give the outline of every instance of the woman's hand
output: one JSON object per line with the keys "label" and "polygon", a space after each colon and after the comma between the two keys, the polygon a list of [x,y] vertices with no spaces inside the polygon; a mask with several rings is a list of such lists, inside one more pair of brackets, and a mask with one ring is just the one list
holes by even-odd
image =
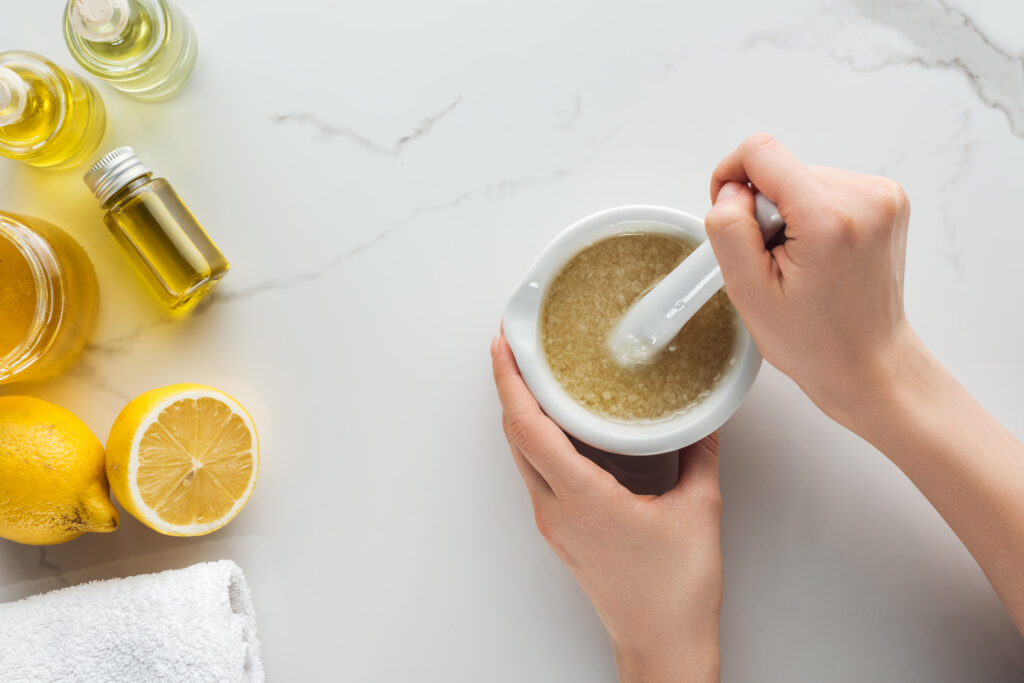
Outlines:
{"label": "woman's hand", "polygon": [[[713,173],[711,192],[714,205],[705,218],[707,231],[724,276],[727,291],[767,361],[795,380],[826,413],[845,423],[854,405],[868,401],[880,383],[884,385],[915,340],[903,313],[903,282],[909,207],[904,191],[893,180],[822,167],[807,167],[769,135],[752,136],[722,160]],[[777,204],[786,224],[786,241],[767,252],[754,216],[752,191],[749,182]]]}
{"label": "woman's hand", "polygon": [[530,492],[538,529],[576,578],[591,601],[611,637],[621,681],[717,681],[719,677],[719,624],[723,587],[721,548],[721,501],[718,477],[718,443],[716,434],[680,452],[679,482],[662,496],[635,496],[617,482],[614,477],[578,453],[564,433],[542,412],[523,381],[506,340],[499,336],[491,343],[494,377],[503,410],[503,426],[516,464]]}
{"label": "woman's hand", "polygon": [[[935,506],[977,560],[1020,630],[1024,627],[1024,444],[987,413],[927,350],[906,322],[903,307],[903,279],[909,207],[904,193],[894,181],[826,168],[806,167],[769,136],[752,136],[721,161],[713,175],[711,191],[716,203],[705,219],[709,237],[722,269],[727,292],[768,361],[795,380],[826,413],[873,444],[901,468]],[[755,219],[749,182],[777,203],[786,224],[786,242],[767,251]]]}

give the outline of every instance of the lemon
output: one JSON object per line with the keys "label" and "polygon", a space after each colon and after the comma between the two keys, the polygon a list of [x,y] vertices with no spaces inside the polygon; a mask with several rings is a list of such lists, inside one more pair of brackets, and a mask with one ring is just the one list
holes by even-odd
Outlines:
{"label": "lemon", "polygon": [[62,543],[81,536],[85,532],[110,532],[119,526],[119,514],[111,502],[104,472],[104,452],[101,444],[84,423],[69,411],[43,400],[21,396],[0,397],[0,537],[26,544],[43,545]]}
{"label": "lemon", "polygon": [[213,388],[194,384],[178,384],[146,392],[129,403],[114,422],[107,444],[106,471],[112,490],[125,510],[156,531],[173,536],[198,536],[216,531],[236,516],[248,500],[256,481],[259,462],[258,437],[251,417],[234,398]]}

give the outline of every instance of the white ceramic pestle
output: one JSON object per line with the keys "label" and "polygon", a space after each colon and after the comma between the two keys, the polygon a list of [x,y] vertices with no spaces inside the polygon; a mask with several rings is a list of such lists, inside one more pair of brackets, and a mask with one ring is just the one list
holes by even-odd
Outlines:
{"label": "white ceramic pestle", "polygon": [[[618,362],[625,366],[648,363],[666,346],[692,317],[725,284],[709,240],[705,240],[696,249],[662,280],[628,309],[610,335],[608,341],[611,352]],[[763,236],[766,242],[776,235],[785,225],[776,205],[759,192],[755,197],[755,215]]]}

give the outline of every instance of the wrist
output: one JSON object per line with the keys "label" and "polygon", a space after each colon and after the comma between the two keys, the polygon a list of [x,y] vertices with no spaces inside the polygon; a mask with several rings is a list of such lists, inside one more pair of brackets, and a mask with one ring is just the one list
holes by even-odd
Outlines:
{"label": "wrist", "polygon": [[823,379],[815,386],[803,387],[808,395],[823,412],[838,423],[859,434],[861,425],[870,423],[881,406],[890,404],[901,396],[908,366],[919,366],[927,355],[927,351],[907,323],[890,335],[885,342],[872,342],[869,352],[859,356],[848,353],[849,362],[842,365],[832,365],[830,370],[821,372]]}
{"label": "wrist", "polygon": [[880,442],[910,426],[930,400],[944,393],[949,375],[924,345],[907,323],[885,345],[880,347],[870,360],[854,369],[840,394],[821,406],[824,412],[840,424],[849,429],[877,447],[884,450]]}
{"label": "wrist", "polygon": [[700,634],[681,634],[677,636],[653,639],[643,644],[625,644],[612,642],[620,683],[718,683],[720,679],[720,647],[717,620]]}

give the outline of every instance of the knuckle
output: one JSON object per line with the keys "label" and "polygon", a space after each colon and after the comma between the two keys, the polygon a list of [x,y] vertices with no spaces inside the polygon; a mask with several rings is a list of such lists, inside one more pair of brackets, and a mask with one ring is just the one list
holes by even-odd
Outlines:
{"label": "knuckle", "polygon": [[518,410],[506,413],[503,418],[503,425],[506,437],[509,441],[522,448],[530,442],[535,429],[533,423],[532,417],[529,413]]}
{"label": "knuckle", "polygon": [[560,559],[571,567],[572,563],[562,534],[558,532],[557,526],[553,521],[550,515],[544,512],[538,507],[535,506],[535,522],[539,533]]}
{"label": "knuckle", "polygon": [[887,218],[893,219],[902,214],[909,207],[909,201],[903,187],[896,181],[886,178],[881,178],[878,184],[877,197],[877,202],[878,206]]}
{"label": "knuckle", "polygon": [[768,149],[772,149],[778,144],[774,137],[766,133],[755,133],[745,139],[741,146],[744,152],[749,153],[754,153]]}
{"label": "knuckle", "polygon": [[555,532],[548,515],[539,507],[535,505],[534,510],[535,523],[539,533],[548,543],[553,543]]}
{"label": "knuckle", "polygon": [[742,220],[742,216],[737,212],[735,208],[721,204],[717,204],[705,215],[705,229],[709,237],[713,236],[717,236],[727,229],[735,225]]}
{"label": "knuckle", "polygon": [[705,229],[709,237],[718,234],[724,229],[727,224],[726,219],[726,211],[720,207],[713,207],[705,216]]}
{"label": "knuckle", "polygon": [[707,513],[717,516],[721,514],[723,506],[721,490],[717,482],[713,482],[709,481],[695,487],[692,493],[696,506]]}
{"label": "knuckle", "polygon": [[843,206],[833,205],[827,209],[826,216],[826,220],[831,230],[835,236],[843,242],[851,245],[857,242],[858,232],[857,224],[851,212]]}

